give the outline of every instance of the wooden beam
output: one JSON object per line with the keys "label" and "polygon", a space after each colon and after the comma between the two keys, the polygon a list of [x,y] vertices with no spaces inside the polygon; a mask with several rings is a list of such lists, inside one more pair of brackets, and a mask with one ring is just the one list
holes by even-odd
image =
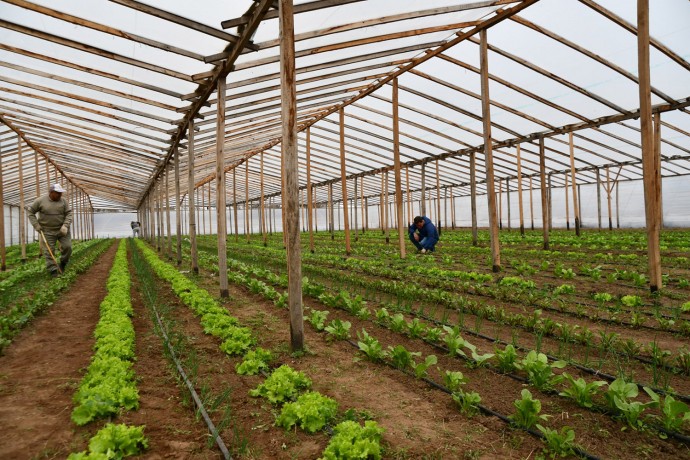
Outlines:
{"label": "wooden beam", "polygon": [[[0,271],[6,271],[6,254],[5,231],[5,222],[4,215],[5,217],[4,206],[5,201],[4,196],[4,186],[3,181],[4,175],[2,163],[2,155],[0,155]],[[46,163],[46,167],[49,165]]]}
{"label": "wooden beam", "polygon": [[646,223],[650,287],[650,291],[654,292],[662,288],[661,258],[660,251],[660,226],[661,184],[660,163],[658,157],[655,153],[650,86],[650,76],[649,49],[650,45],[649,28],[649,0],[637,0],[638,67],[640,108],[640,121],[645,202],[645,219]]}
{"label": "wooden beam", "polygon": [[405,235],[406,233],[403,218],[403,199],[401,181],[400,148],[399,145],[399,128],[398,91],[398,78],[393,79],[393,93],[392,97],[393,101],[392,111],[393,113],[393,129],[394,170],[395,188],[395,193],[397,216],[397,226],[398,234],[399,252],[401,259],[406,259]]}
{"label": "wooden beam", "polygon": [[488,81],[487,31],[483,28],[480,32],[481,47],[480,45],[480,60],[481,78],[482,110],[484,145],[484,152],[486,168],[486,176],[488,205],[490,232],[490,239],[492,258],[492,270],[496,273],[500,271],[501,266],[500,259],[500,247],[496,211],[496,200],[494,188],[493,158],[492,151],[489,86]]}
{"label": "wooden beam", "polygon": [[[227,262],[227,228],[226,205],[226,192],[225,175],[224,170],[225,166],[224,162],[225,122],[226,115],[225,110],[225,104],[217,104],[216,156],[216,203],[217,237],[217,247],[219,263],[219,294],[221,298],[225,298],[229,297]],[[226,77],[217,79],[217,93],[220,101],[224,99],[226,91]]]}
{"label": "wooden beam", "polygon": [[519,212],[520,232],[523,237],[525,233],[524,224],[523,204],[522,175],[521,166],[520,147],[519,143],[516,147],[517,178],[517,188],[518,198]]}
{"label": "wooden beam", "polygon": [[288,303],[290,314],[290,340],[292,352],[304,350],[301,261],[299,214],[298,206],[299,180],[296,112],[297,108],[295,77],[294,17],[292,0],[279,0],[279,19],[281,42],[280,50],[281,72],[281,100],[283,125],[282,138],[285,178],[285,217],[286,227],[283,232],[286,234],[288,283]]}
{"label": "wooden beam", "polygon": [[187,165],[188,171],[188,189],[187,193],[189,217],[188,219],[189,225],[190,251],[191,269],[193,273],[198,274],[199,270],[198,265],[197,244],[196,239],[197,227],[195,211],[194,165],[195,148],[194,147],[194,120],[191,120],[188,126],[188,161]]}
{"label": "wooden beam", "polygon": [[544,139],[540,137],[539,142],[540,175],[541,200],[542,214],[543,246],[543,250],[549,250],[549,211],[547,199],[547,189],[546,176]]}
{"label": "wooden beam", "polygon": [[[340,134],[340,156],[341,174],[342,196],[343,203],[347,203],[347,181],[345,157],[345,130],[344,122],[345,118],[344,109],[339,110]],[[345,248],[346,256],[351,255],[350,229],[349,228],[349,218],[347,206],[343,205],[343,217],[345,236]]]}
{"label": "wooden beam", "polygon": [[182,221],[181,223],[182,215],[181,207],[182,205],[181,200],[180,177],[180,155],[179,148],[176,148],[174,154],[175,193],[175,202],[176,224],[176,256],[177,266],[180,266],[182,262]]}
{"label": "wooden beam", "polygon": [[313,255],[315,253],[314,244],[314,211],[313,200],[314,190],[312,189],[311,170],[311,140],[310,136],[311,130],[307,127],[306,134],[306,143],[305,147],[306,151],[306,170],[307,180],[306,185],[308,193],[307,197],[308,201],[308,222],[310,243],[310,251]]}
{"label": "wooden beam", "polygon": [[575,223],[576,235],[580,237],[581,218],[579,210],[578,195],[577,191],[576,172],[574,161],[574,151],[573,134],[572,131],[569,135],[570,154],[571,174],[572,189],[573,199],[573,206],[575,219]]}
{"label": "wooden beam", "polygon": [[476,201],[476,155],[473,150],[470,154],[470,177],[471,199],[471,216],[472,238],[472,243],[475,248],[478,244],[477,210]]}

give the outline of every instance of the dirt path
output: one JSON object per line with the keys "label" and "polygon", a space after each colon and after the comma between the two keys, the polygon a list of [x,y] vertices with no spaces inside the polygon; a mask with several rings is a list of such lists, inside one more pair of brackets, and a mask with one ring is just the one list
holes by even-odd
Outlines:
{"label": "dirt path", "polygon": [[0,357],[0,431],[2,438],[0,445],[0,458],[7,459],[40,458],[63,458],[80,444],[85,444],[78,438],[89,435],[86,430],[77,430],[69,418],[73,407],[72,398],[91,356],[94,342],[93,331],[99,317],[99,305],[106,293],[106,280],[112,265],[117,246],[113,244],[74,284],[44,315],[37,318],[6,350],[4,356]]}

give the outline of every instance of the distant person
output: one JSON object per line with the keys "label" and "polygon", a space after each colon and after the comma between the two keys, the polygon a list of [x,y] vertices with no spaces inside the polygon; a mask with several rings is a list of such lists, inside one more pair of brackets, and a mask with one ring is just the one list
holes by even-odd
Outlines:
{"label": "distant person", "polygon": [[61,253],[59,265],[59,271],[63,272],[68,264],[72,251],[70,228],[73,218],[72,211],[67,201],[62,199],[62,195],[65,191],[58,182],[50,186],[48,195],[37,198],[31,205],[26,208],[29,221],[36,231],[44,236],[48,246],[44,251],[44,255],[48,272],[55,278],[59,273],[57,266],[48,249],[48,247],[56,255],[56,242],[60,241]]}
{"label": "distant person", "polygon": [[409,239],[421,253],[427,253],[435,251],[435,246],[439,240],[439,234],[436,227],[428,217],[424,216],[418,216],[414,218],[413,224],[409,228]]}
{"label": "distant person", "polygon": [[136,238],[139,236],[140,231],[141,223],[137,221],[132,221],[131,224],[130,223],[133,233],[133,237]]}

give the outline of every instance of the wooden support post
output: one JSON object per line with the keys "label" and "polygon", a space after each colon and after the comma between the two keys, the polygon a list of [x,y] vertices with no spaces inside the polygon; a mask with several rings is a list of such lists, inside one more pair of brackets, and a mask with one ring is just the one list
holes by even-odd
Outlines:
{"label": "wooden support post", "polygon": [[233,180],[233,207],[234,227],[235,241],[237,244],[239,238],[238,227],[238,218],[237,199],[236,176],[236,171],[237,167],[232,169],[233,176],[232,174]]}
{"label": "wooden support post", "polygon": [[620,229],[620,216],[619,195],[619,183],[617,180],[615,183],[616,207],[616,215],[617,229]]}
{"label": "wooden support post", "polygon": [[548,204],[548,220],[549,218],[548,226],[550,232],[553,228],[553,213],[552,190],[553,192],[552,183],[552,172],[549,172],[548,177],[548,190],[547,194]]}
{"label": "wooden support post", "polygon": [[476,201],[477,197],[476,188],[476,155],[473,149],[470,154],[470,176],[471,198],[471,216],[472,238],[472,245],[477,247],[478,243],[477,211],[477,205]]}
{"label": "wooden support post", "polygon": [[[520,232],[523,237],[525,233],[524,225],[523,202],[522,178],[521,165],[520,146],[518,143],[516,152],[517,156],[517,186],[518,200],[519,212]],[[530,198],[531,196],[531,188],[530,190]]]}
{"label": "wooden support post", "polygon": [[157,240],[158,252],[163,253],[164,251],[164,246],[162,241],[164,234],[163,211],[163,178],[159,176],[157,179],[157,192],[156,196],[157,206],[157,217],[158,227]]}
{"label": "wooden support post", "polygon": [[426,210],[426,163],[422,163],[421,168],[421,187],[420,210],[420,215],[425,216],[427,215]]}
{"label": "wooden support post", "polygon": [[486,167],[486,177],[491,249],[492,255],[492,271],[499,272],[501,267],[500,258],[500,247],[497,221],[496,216],[496,200],[494,188],[494,178],[490,112],[490,103],[488,73],[488,58],[487,54],[488,48],[486,28],[480,31],[480,62],[482,117],[483,123],[484,150]]}
{"label": "wooden support post", "polygon": [[384,198],[383,202],[384,216],[384,229],[386,245],[390,243],[390,221],[389,194],[389,184],[388,171],[383,172],[384,186],[383,190]]}
{"label": "wooden support post", "polygon": [[[0,153],[0,271],[6,271],[7,267],[6,264],[6,253],[5,230],[5,226],[4,195],[3,172],[2,161],[2,157]],[[10,216],[11,214],[11,208],[10,210]]]}
{"label": "wooden support post", "polygon": [[170,167],[166,167],[165,174],[165,199],[166,219],[167,241],[167,257],[172,260],[172,230],[171,226],[170,205],[169,180]]}
{"label": "wooden support post", "polygon": [[18,134],[17,139],[18,170],[19,180],[19,197],[20,201],[19,210],[19,234],[21,250],[21,262],[26,263],[27,256],[26,255],[26,240],[25,215],[25,203],[24,192],[23,171],[22,142],[21,138]]}
{"label": "wooden support post", "polygon": [[207,185],[207,199],[208,207],[207,205],[208,223],[208,235],[212,235],[213,233],[212,212],[211,189],[211,183],[210,181]]}
{"label": "wooden support post", "polygon": [[577,207],[578,211],[579,223],[579,227],[581,228],[583,227],[582,218],[582,200],[580,199],[581,195],[581,184],[577,184],[577,199],[578,205]]}
{"label": "wooden support post", "polygon": [[564,175],[565,182],[564,189],[565,206],[566,222],[566,229],[570,231],[569,209],[569,192],[568,188],[569,184],[569,177],[567,171]]}
{"label": "wooden support post", "polygon": [[344,110],[342,107],[339,111],[340,131],[340,152],[341,174],[342,195],[343,209],[343,222],[345,234],[345,242],[346,256],[349,256],[351,252],[350,235],[348,210],[346,205],[348,198],[346,176],[345,151],[344,114]]}
{"label": "wooden support post", "polygon": [[180,173],[180,155],[179,150],[176,146],[174,153],[174,163],[175,185],[175,195],[176,229],[176,257],[177,265],[180,266],[182,262],[182,225],[181,218],[182,220],[181,204]]}
{"label": "wooden support post", "polygon": [[[659,152],[654,148],[654,131],[652,116],[650,84],[649,43],[649,0],[637,0],[638,69],[639,81],[640,115],[640,123],[642,154],[643,177],[645,200],[645,218],[646,222],[650,288],[653,293],[662,287],[661,258],[660,254],[661,202],[661,176]],[[616,186],[617,210],[618,215],[618,182]]]}
{"label": "wooden support post", "polygon": [[530,189],[529,193],[530,199],[530,214],[531,226],[531,230],[534,230],[534,213],[533,192],[533,178],[534,177],[530,176]]}
{"label": "wooden support post", "polygon": [[283,193],[285,197],[285,218],[287,239],[288,285],[288,301],[290,313],[290,323],[291,349],[296,352],[304,349],[301,260],[298,203],[299,183],[296,114],[297,110],[296,95],[293,4],[292,0],[279,0],[280,30],[282,132],[282,142],[284,153],[285,188]]}
{"label": "wooden support post", "polygon": [[575,221],[575,225],[576,235],[580,236],[581,219],[580,214],[580,209],[578,201],[578,191],[576,177],[576,173],[574,161],[574,149],[573,134],[571,131],[569,134],[570,160],[571,170],[572,191],[573,197],[573,210]]}
{"label": "wooden support post", "polygon": [[385,188],[385,174],[383,171],[381,174],[381,182],[379,198],[379,225],[382,235],[385,235],[385,202],[384,198]]}
{"label": "wooden support post", "polygon": [[361,219],[361,227],[362,235],[364,235],[366,228],[365,214],[366,212],[365,206],[364,189],[364,178],[363,175],[360,179],[360,197]]}
{"label": "wooden support post", "polygon": [[313,196],[314,192],[312,188],[311,175],[311,154],[310,131],[310,126],[306,130],[306,181],[307,179],[306,189],[308,193],[307,197],[308,201],[307,205],[308,207],[308,222],[310,245],[310,251],[313,255],[315,251],[314,244],[314,215]]}
{"label": "wooden support post", "polygon": [[456,225],[455,203],[455,199],[452,185],[450,188],[450,198],[451,220],[451,226],[453,230],[455,229]]}
{"label": "wooden support post", "polygon": [[440,236],[442,229],[441,211],[440,194],[440,187],[439,160],[436,160],[435,164],[436,194],[436,218],[438,231]]}
{"label": "wooden support post", "polygon": [[509,232],[512,228],[511,223],[511,211],[510,190],[510,180],[507,176],[506,179],[506,193],[507,215],[507,225]]}
{"label": "wooden support post", "polygon": [[[40,191],[39,164],[38,157],[39,156],[38,152],[34,151],[34,156],[35,178],[35,184],[36,198],[40,197],[41,194]],[[39,236],[37,239],[39,243],[39,256],[43,254],[43,241]],[[35,237],[38,236],[34,229],[33,233]],[[0,205],[2,204],[0,199]]]}
{"label": "wooden support post", "polygon": [[356,177],[353,180],[354,187],[352,203],[352,213],[354,220],[355,243],[359,238],[359,231],[358,212],[357,208],[358,194],[358,181]]}
{"label": "wooden support post", "polygon": [[600,168],[597,167],[596,170],[597,192],[597,208],[598,226],[598,230],[602,230],[602,226],[601,193],[601,185]]}
{"label": "wooden support post", "polygon": [[[250,242],[251,224],[250,218],[249,189],[249,168],[248,164],[249,160],[248,157],[245,161],[245,200],[244,204],[245,212],[245,230],[246,242],[249,243]],[[283,228],[284,232],[285,230],[284,226]],[[284,212],[284,206],[283,209]]]}
{"label": "wooden support post", "polygon": [[[220,77],[217,83],[217,95],[218,101],[217,106],[216,129],[216,169],[215,180],[216,202],[217,244],[217,248],[219,264],[218,268],[219,280],[219,294],[221,298],[225,298],[229,297],[227,264],[227,228],[226,205],[225,160],[224,149],[226,130],[225,131],[226,109],[225,101],[226,99],[226,77]],[[210,191],[211,185],[209,182],[209,206],[210,204]],[[211,227],[210,222],[210,214],[209,217],[209,227]]]}
{"label": "wooden support post", "polygon": [[365,197],[364,199],[365,219],[365,227],[368,231],[369,227],[369,221],[368,216],[369,218],[369,212],[368,197]]}
{"label": "wooden support post", "polygon": [[188,194],[187,192],[189,211],[189,216],[188,220],[189,224],[190,251],[191,267],[193,273],[198,274],[198,261],[196,235],[197,226],[195,212],[195,202],[194,198],[195,191],[194,186],[195,182],[194,159],[194,120],[190,120],[188,130]]}
{"label": "wooden support post", "polygon": [[333,191],[333,182],[329,183],[328,196],[327,210],[328,220],[328,227],[331,234],[331,240],[334,240],[334,232],[335,228],[334,219]]}
{"label": "wooden support post", "polygon": [[264,247],[267,247],[267,234],[265,220],[264,192],[264,153],[263,150],[260,154],[260,221],[262,236],[263,243]]}
{"label": "wooden support post", "polygon": [[610,182],[610,171],[608,165],[606,168],[606,186],[605,188],[607,196],[608,222],[609,220],[609,229],[611,232],[613,228],[612,221],[612,205],[611,194],[613,187]]}
{"label": "wooden support post", "polygon": [[403,207],[403,198],[401,180],[400,148],[399,137],[399,112],[398,89],[398,78],[393,79],[393,93],[392,97],[393,113],[393,142],[394,164],[395,196],[397,215],[397,224],[399,248],[399,254],[402,259],[406,258],[405,236],[406,233],[404,224]]}
{"label": "wooden support post", "polygon": [[405,168],[406,181],[407,199],[407,224],[408,226],[412,224],[413,217],[412,210],[412,202],[410,186],[409,177],[409,165],[406,165]]}
{"label": "wooden support post", "polygon": [[[444,225],[448,226],[449,219],[448,212],[448,186],[444,187],[444,191],[443,206],[444,206],[443,221]],[[440,233],[440,229],[439,227],[439,231]]]}
{"label": "wooden support post", "polygon": [[198,193],[200,196],[200,207],[199,207],[201,223],[201,235],[207,235],[206,224],[206,211],[205,188],[203,184],[198,188]]}
{"label": "wooden support post", "polygon": [[[661,113],[657,113],[653,115],[654,129],[654,151],[655,161],[660,172],[661,170]],[[658,216],[660,229],[664,229],[663,204],[663,183],[659,174],[659,197]]]}
{"label": "wooden support post", "polygon": [[499,229],[503,230],[503,226],[502,217],[503,217],[502,210],[502,202],[503,204],[502,197],[502,182],[499,178],[498,183],[499,187],[498,200],[498,211]]}
{"label": "wooden support post", "polygon": [[541,196],[542,218],[543,242],[543,250],[549,250],[549,212],[547,201],[547,190],[545,166],[545,158],[544,137],[539,137],[539,155],[540,177]]}
{"label": "wooden support post", "polygon": [[[200,192],[200,188],[196,188],[195,191],[196,207],[196,220],[199,224],[201,222],[201,218],[200,209],[201,209],[203,205],[199,198]],[[202,236],[203,232],[201,226],[202,225],[198,225],[197,228],[199,230],[198,234]],[[203,199],[203,195],[202,193],[202,197]]]}

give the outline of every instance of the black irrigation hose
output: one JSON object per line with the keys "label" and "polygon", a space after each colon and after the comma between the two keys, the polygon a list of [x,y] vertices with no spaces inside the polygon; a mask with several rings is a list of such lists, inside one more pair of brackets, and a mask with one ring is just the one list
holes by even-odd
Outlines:
{"label": "black irrigation hose", "polygon": [[[541,433],[531,429],[516,427],[508,417],[478,403],[477,407],[483,414],[495,417],[514,428],[520,429],[537,438],[544,440],[545,436]],[[439,384],[428,378],[420,378],[430,386],[451,395],[453,394],[448,388],[443,385]],[[591,460],[600,460],[599,457],[594,456],[575,446],[572,450],[579,456]],[[402,369],[397,368],[393,364],[386,361],[380,361],[384,364],[409,376],[417,378],[410,373]],[[345,341],[355,348],[359,350],[359,346],[354,342],[348,339]]]}
{"label": "black irrigation hose", "polygon": [[215,426],[208,414],[201,400],[176,356],[173,347],[171,346],[169,338],[163,325],[155,305],[151,304],[151,308],[156,318],[157,323],[165,344],[176,367],[191,395],[210,432],[214,437],[217,444],[225,460],[233,460],[227,448]]}

